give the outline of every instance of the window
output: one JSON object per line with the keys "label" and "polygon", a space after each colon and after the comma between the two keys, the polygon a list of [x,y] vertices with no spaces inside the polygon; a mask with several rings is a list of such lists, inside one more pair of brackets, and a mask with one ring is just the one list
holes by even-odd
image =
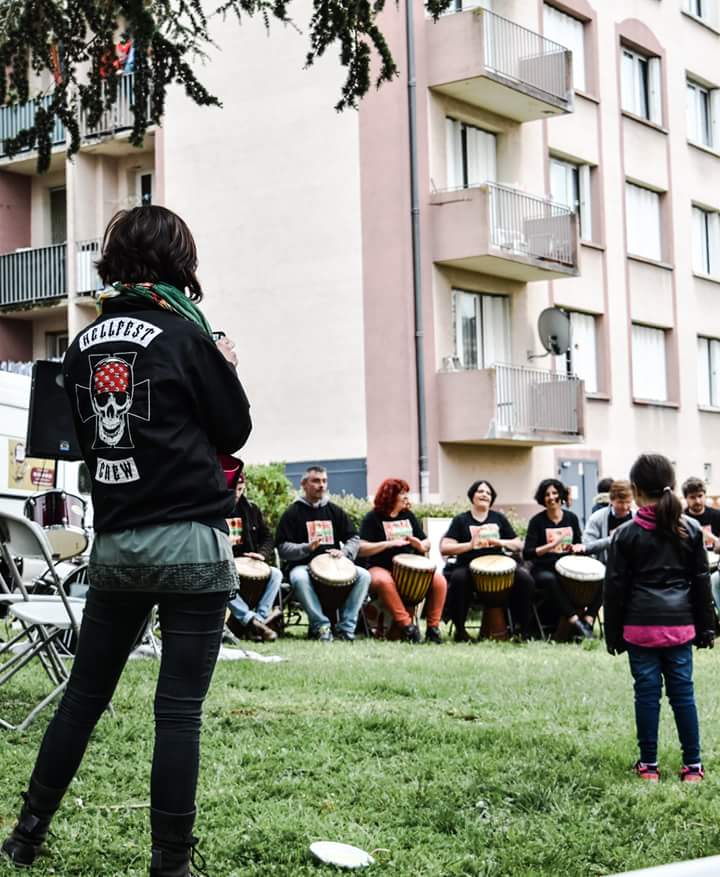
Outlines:
{"label": "window", "polygon": [[550,162],[550,173],[551,195],[552,200],[558,203],[567,205],[578,214],[581,240],[592,240],[591,178],[591,170],[589,165],[583,164],[579,165],[551,157]]}
{"label": "window", "polygon": [[720,407],[720,340],[701,337],[698,337],[698,405],[705,407]]}
{"label": "window", "polygon": [[61,359],[67,350],[69,345],[68,333],[65,331],[61,332],[46,333],[46,351],[48,359]]}
{"label": "window", "polygon": [[692,206],[693,272],[701,274],[720,276],[720,214],[694,206]]}
{"label": "window", "polygon": [[543,24],[544,36],[553,41],[571,50],[572,54],[573,87],[577,90],[586,91],[585,51],[584,44],[585,28],[583,22],[565,13],[546,3],[544,7],[544,17]]}
{"label": "window", "polygon": [[718,0],[684,0],[684,7],[685,11],[697,18],[713,26],[717,26],[718,22]]}
{"label": "window", "polygon": [[505,296],[490,295],[464,291],[455,289],[453,293],[454,327],[455,337],[455,354],[463,368],[470,369],[486,368],[495,363],[505,363],[511,360],[509,299]]}
{"label": "window", "polygon": [[627,253],[659,261],[662,260],[661,206],[659,193],[630,183],[626,183],[626,212],[627,234]]}
{"label": "window", "polygon": [[447,187],[454,188],[476,186],[496,179],[496,138],[494,134],[451,118],[446,118]]}
{"label": "window", "polygon": [[715,149],[720,148],[720,133],[718,129],[718,121],[720,117],[720,90],[704,86],[688,78],[687,83],[687,110],[688,140],[693,143]]}
{"label": "window", "polygon": [[598,393],[597,344],[596,319],[593,315],[571,311],[570,315],[571,331],[571,353],[572,371],[585,382],[585,392],[590,393]]}
{"label": "window", "polygon": [[136,181],[136,193],[138,204],[141,206],[148,205],[153,203],[152,195],[153,183],[153,176],[152,172],[145,171],[137,172]]}
{"label": "window", "polygon": [[666,331],[637,324],[632,325],[632,373],[634,398],[651,401],[667,401]]}
{"label": "window", "polygon": [[57,244],[64,243],[67,239],[67,206],[66,189],[65,186],[49,189],[50,207],[50,226],[51,244]]}
{"label": "window", "polygon": [[630,113],[658,124],[662,124],[660,61],[659,57],[651,57],[640,54],[622,46],[622,108]]}

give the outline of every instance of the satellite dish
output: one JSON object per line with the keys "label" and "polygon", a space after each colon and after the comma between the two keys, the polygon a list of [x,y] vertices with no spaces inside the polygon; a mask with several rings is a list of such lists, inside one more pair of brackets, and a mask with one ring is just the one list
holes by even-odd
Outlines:
{"label": "satellite dish", "polygon": [[538,320],[538,332],[542,345],[548,353],[556,355],[565,355],[570,348],[571,344],[571,327],[569,314],[557,307],[552,307],[542,310]]}

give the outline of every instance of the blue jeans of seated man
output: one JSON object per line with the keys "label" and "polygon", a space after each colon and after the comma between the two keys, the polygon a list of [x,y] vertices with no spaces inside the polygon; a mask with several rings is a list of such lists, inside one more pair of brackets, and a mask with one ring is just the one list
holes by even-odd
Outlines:
{"label": "blue jeans of seated man", "polygon": [[692,644],[665,648],[648,648],[628,645],[629,662],[634,681],[637,734],[640,751],[640,760],[646,763],[657,762],[657,742],[663,679],[673,712],[682,750],[684,765],[700,763],[700,739],[698,718],[694,695],[692,672],[693,668]]}
{"label": "blue jeans of seated man", "polygon": [[282,573],[278,568],[272,567],[270,576],[263,593],[254,610],[251,610],[245,601],[239,594],[229,602],[228,607],[235,618],[243,625],[248,625],[255,616],[263,623],[269,615],[282,583]]}
{"label": "blue jeans of seated man", "polygon": [[[290,572],[288,578],[296,597],[303,607],[308,617],[309,623],[309,632],[311,636],[317,634],[320,628],[331,624],[330,620],[325,616],[310,576],[308,565],[295,566]],[[340,621],[337,627],[338,631],[349,634],[354,635],[357,624],[358,615],[367,594],[370,583],[370,574],[365,568],[356,567],[357,575],[353,586],[340,611]]]}

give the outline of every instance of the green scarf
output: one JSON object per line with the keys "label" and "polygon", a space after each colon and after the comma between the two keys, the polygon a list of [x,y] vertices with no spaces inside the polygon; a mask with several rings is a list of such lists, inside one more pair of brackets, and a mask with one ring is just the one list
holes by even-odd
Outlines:
{"label": "green scarf", "polygon": [[97,298],[97,312],[102,315],[104,302],[118,299],[132,303],[152,304],[163,309],[171,311],[194,323],[208,334],[212,334],[211,327],[204,315],[196,305],[181,291],[168,283],[162,282],[138,284],[124,284],[115,282],[112,290],[106,290],[100,293]]}

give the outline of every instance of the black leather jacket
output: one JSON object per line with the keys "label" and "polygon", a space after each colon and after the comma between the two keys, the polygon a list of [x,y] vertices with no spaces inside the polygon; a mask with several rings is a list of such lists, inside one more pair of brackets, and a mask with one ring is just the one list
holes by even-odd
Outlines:
{"label": "black leather jacket", "polygon": [[618,528],[610,546],[603,595],[606,645],[610,652],[624,651],[623,628],[624,624],[646,626],[677,626],[694,624],[698,641],[702,633],[714,630],[715,622],[707,560],[702,531],[696,523],[683,516],[683,522],[689,533],[689,538],[678,543],[655,531],[646,530],[633,521]]}

